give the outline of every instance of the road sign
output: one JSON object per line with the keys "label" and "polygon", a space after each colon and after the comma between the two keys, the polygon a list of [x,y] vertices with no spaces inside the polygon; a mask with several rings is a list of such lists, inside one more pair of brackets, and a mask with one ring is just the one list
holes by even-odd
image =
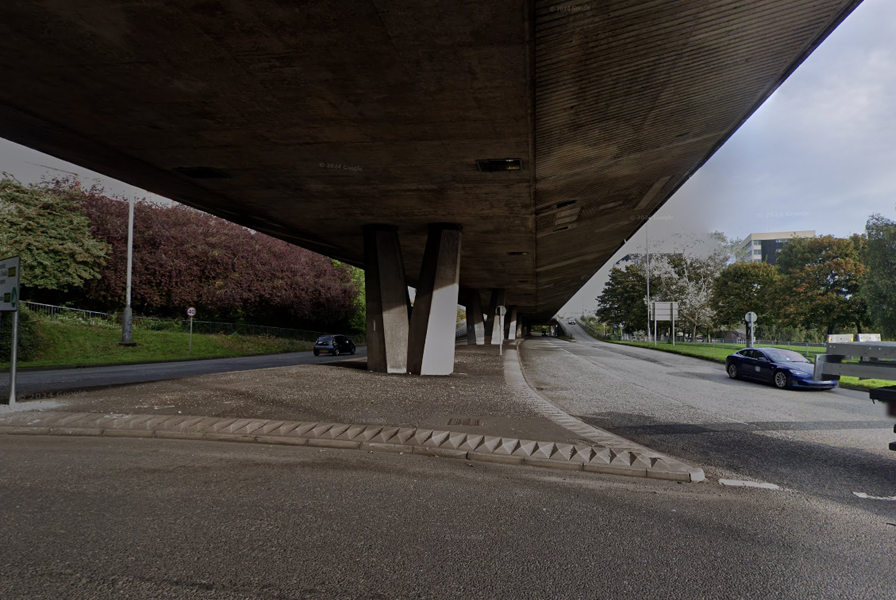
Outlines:
{"label": "road sign", "polygon": [[653,305],[654,306],[653,317],[655,321],[670,321],[678,319],[679,307],[679,302],[654,302]]}
{"label": "road sign", "polygon": [[197,312],[195,307],[189,307],[187,310],[187,316],[192,318],[196,316]]}
{"label": "road sign", "polygon": [[0,311],[5,312],[18,311],[19,299],[20,260],[19,256],[0,260]]}
{"label": "road sign", "polygon": [[505,316],[505,315],[507,311],[506,307],[502,305],[498,305],[496,310],[496,314],[501,317]]}
{"label": "road sign", "polygon": [[745,314],[744,319],[746,323],[752,324],[757,322],[757,315],[753,312],[749,312]]}

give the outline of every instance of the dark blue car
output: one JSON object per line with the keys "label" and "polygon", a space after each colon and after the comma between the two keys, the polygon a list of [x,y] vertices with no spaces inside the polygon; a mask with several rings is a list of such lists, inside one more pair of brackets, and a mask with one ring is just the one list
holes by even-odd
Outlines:
{"label": "dark blue car", "polygon": [[336,356],[346,353],[354,355],[356,351],[355,345],[348,337],[341,335],[326,335],[318,338],[313,349],[314,356],[318,356],[322,353],[329,354]]}
{"label": "dark blue car", "polygon": [[818,381],[813,378],[813,364],[802,355],[793,351],[774,348],[746,348],[726,357],[726,370],[730,378],[735,379],[741,378],[767,382],[773,384],[780,389],[795,388],[831,389],[837,386],[837,381]]}

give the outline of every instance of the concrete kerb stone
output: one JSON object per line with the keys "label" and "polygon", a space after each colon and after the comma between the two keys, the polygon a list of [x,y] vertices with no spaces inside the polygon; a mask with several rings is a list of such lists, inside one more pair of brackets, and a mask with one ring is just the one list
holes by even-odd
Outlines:
{"label": "concrete kerb stone", "polygon": [[525,380],[516,349],[510,348],[505,359],[505,377],[509,385],[544,415],[595,444],[589,445],[512,438],[419,428],[337,423],[295,422],[249,418],[223,418],[181,415],[135,415],[53,412],[21,412],[0,417],[0,435],[47,435],[141,437],[293,445],[327,448],[414,454],[490,462],[587,471],[682,481],[703,481],[703,471],[581,422],[567,414],[537,394]]}
{"label": "concrete kerb stone", "polygon": [[521,400],[528,400],[529,405],[547,418],[594,443],[593,454],[588,455],[588,447],[576,446],[571,452],[564,446],[563,454],[567,460],[581,462],[585,470],[604,473],[695,482],[705,481],[703,470],[659,453],[604,430],[591,426],[568,414],[537,392],[526,380],[518,350],[519,345],[525,340],[519,340],[505,352],[504,370],[506,384],[517,392]]}
{"label": "concrete kerb stone", "polygon": [[[649,476],[657,478],[687,481],[689,475],[681,470],[669,469],[665,457],[657,457],[652,469],[638,468],[643,463],[630,457],[619,461],[621,453],[597,452],[592,447],[549,442],[424,429],[327,423],[309,423],[185,416],[166,418],[154,416],[148,420],[145,415],[109,415],[82,413],[43,412],[11,415],[0,419],[0,435],[34,435],[99,436],[218,441],[307,446],[311,447],[399,453],[571,470],[586,470],[604,473]],[[257,431],[259,435],[247,434],[246,430]],[[620,464],[612,464],[615,457]]]}

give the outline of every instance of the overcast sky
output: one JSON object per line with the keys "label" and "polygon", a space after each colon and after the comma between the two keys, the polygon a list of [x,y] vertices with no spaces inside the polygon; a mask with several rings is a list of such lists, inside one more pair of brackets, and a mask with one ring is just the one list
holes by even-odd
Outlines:
{"label": "overcast sky", "polygon": [[[672,240],[675,233],[703,235],[717,229],[740,239],[753,232],[808,230],[840,236],[863,231],[868,216],[875,212],[896,218],[896,3],[892,0],[865,0],[861,5],[677,194],[667,202],[648,225],[652,252],[664,249],[659,240]],[[41,176],[65,174],[47,168],[78,174],[85,185],[95,179],[113,194],[151,198],[164,203],[168,200],[85,169],[0,139],[0,169],[27,183],[41,180]],[[644,251],[645,227],[575,295],[560,313],[566,315],[593,311],[611,265],[627,253]]]}
{"label": "overcast sky", "polygon": [[[865,0],[742,127],[658,212],[648,225],[652,251],[659,249],[654,243],[662,237],[670,241],[674,232],[704,233],[719,229],[731,237],[743,238],[754,232],[808,230],[840,236],[864,231],[866,219],[874,212],[896,219],[896,3],[892,0]],[[645,227],[579,291],[561,311],[564,316],[593,310],[612,264],[627,253],[644,251]]]}

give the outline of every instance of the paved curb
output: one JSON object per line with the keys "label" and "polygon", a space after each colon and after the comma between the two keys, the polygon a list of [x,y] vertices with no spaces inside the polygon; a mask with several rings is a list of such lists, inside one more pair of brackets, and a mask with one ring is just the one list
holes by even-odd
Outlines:
{"label": "paved curb", "polygon": [[302,422],[258,419],[243,419],[174,415],[134,415],[56,412],[22,412],[0,417],[0,434],[15,435],[104,436],[202,440],[274,444],[432,455],[477,461],[527,465],[550,468],[688,481],[696,481],[685,465],[655,453],[617,448],[530,440],[428,429],[355,424]]}
{"label": "paved curb", "polygon": [[[506,383],[518,392],[518,398],[527,400],[529,405],[547,418],[605,449],[616,454],[626,453],[638,457],[629,467],[618,465],[617,474],[647,477],[657,477],[695,482],[705,481],[705,472],[700,468],[694,467],[604,430],[589,425],[570,415],[542,396],[528,383],[523,372],[518,350],[514,348],[508,348],[505,355],[504,371]],[[665,466],[664,470],[643,469],[642,466],[656,460],[661,460]],[[595,465],[584,470],[597,470]],[[665,477],[666,473],[675,475],[675,477]]]}

